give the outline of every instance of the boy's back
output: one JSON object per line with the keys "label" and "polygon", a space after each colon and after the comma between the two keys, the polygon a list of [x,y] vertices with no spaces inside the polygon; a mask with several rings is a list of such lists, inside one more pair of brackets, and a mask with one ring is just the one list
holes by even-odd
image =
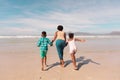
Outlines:
{"label": "boy's back", "polygon": [[40,50],[48,50],[48,44],[52,45],[51,44],[51,43],[49,39],[45,37],[41,37],[39,40],[37,45],[38,45],[39,48],[40,46]]}

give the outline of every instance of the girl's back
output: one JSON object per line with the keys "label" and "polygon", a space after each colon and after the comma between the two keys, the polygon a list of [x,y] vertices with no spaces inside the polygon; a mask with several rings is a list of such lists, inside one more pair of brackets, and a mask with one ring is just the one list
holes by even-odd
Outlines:
{"label": "girl's back", "polygon": [[68,42],[70,50],[71,49],[76,49],[75,41],[74,37],[73,39],[69,39]]}

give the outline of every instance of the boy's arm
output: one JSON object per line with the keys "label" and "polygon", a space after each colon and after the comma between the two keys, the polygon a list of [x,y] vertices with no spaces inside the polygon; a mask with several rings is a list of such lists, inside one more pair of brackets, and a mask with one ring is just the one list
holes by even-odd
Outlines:
{"label": "boy's arm", "polygon": [[41,44],[40,39],[39,39],[37,43],[37,47],[40,47]]}
{"label": "boy's arm", "polygon": [[51,47],[53,44],[50,40],[51,39],[48,39],[48,43]]}

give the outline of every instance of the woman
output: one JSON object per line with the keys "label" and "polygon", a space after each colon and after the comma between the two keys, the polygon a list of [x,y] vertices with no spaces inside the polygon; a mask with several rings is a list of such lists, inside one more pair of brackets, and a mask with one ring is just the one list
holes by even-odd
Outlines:
{"label": "woman", "polygon": [[66,45],[66,34],[63,30],[63,26],[62,25],[58,25],[57,30],[59,31],[56,31],[54,37],[52,41],[53,43],[56,39],[56,46],[58,54],[60,60],[60,64],[63,68],[64,66],[63,53],[64,48]]}

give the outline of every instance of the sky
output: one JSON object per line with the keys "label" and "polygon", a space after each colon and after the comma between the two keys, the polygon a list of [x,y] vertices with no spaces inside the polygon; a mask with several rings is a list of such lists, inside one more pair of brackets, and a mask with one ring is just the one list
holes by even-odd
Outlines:
{"label": "sky", "polygon": [[114,31],[120,31],[120,0],[0,0],[0,35],[40,35],[41,33],[41,31],[45,31],[49,34],[53,34],[57,29],[58,24],[59,25],[63,25],[65,33],[66,32],[81,32],[100,33],[108,33]]}

